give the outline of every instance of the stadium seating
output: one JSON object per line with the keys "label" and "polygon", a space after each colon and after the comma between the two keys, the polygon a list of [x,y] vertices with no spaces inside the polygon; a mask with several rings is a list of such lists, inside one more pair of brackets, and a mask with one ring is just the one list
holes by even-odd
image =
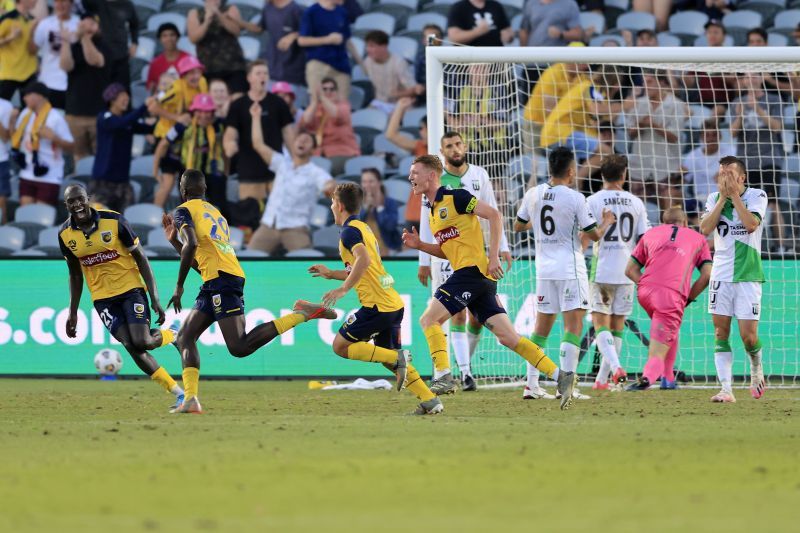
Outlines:
{"label": "stadium seating", "polygon": [[170,22],[176,25],[180,31],[181,35],[185,35],[186,31],[186,16],[177,13],[167,12],[163,13],[158,13],[150,17],[147,21],[146,27],[148,32],[156,32],[159,26],[164,23]]}
{"label": "stadium seating", "polygon": [[616,25],[617,29],[626,29],[635,32],[644,29],[655,31],[656,25],[656,21],[654,15],[644,12],[629,12],[618,17]]}
{"label": "stadium seating", "polygon": [[357,175],[361,173],[364,168],[376,168],[383,174],[385,173],[386,167],[385,159],[377,156],[360,156],[349,159],[345,164],[345,174],[350,175]]}
{"label": "stadium seating", "polygon": [[0,256],[5,255],[9,255],[13,252],[24,249],[25,239],[25,231],[19,228],[5,225],[0,227]]}

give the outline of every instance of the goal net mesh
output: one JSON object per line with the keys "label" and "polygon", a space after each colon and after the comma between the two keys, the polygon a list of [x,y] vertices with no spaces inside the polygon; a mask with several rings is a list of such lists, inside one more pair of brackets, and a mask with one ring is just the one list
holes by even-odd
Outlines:
{"label": "goal net mesh", "polygon": [[[799,366],[797,349],[798,265],[794,252],[799,220],[797,207],[800,196],[800,159],[794,91],[800,90],[800,64],[584,64],[442,63],[444,89],[444,130],[460,131],[468,146],[468,162],[484,167],[491,177],[516,261],[497,289],[519,334],[531,336],[535,319],[535,250],[531,232],[510,233],[519,203],[528,188],[548,179],[546,149],[558,145],[572,145],[580,164],[578,187],[587,196],[601,189],[598,161],[590,154],[615,153],[629,157],[629,179],[625,187],[645,202],[651,226],[660,223],[661,213],[669,206],[682,205],[696,229],[708,195],[717,190],[715,179],[721,156],[738,155],[747,163],[749,185],[766,190],[769,200],[761,249],[765,273],[759,333],[764,347],[765,372],[771,385],[798,385]],[[681,331],[676,369],[692,383],[712,385],[715,381],[713,325],[707,310],[707,292],[687,309]],[[497,343],[493,336],[484,333],[472,361],[472,372],[486,384],[518,381],[525,376],[525,361]],[[650,320],[637,303],[624,331],[621,361],[630,374],[639,373],[646,361]],[[579,373],[584,381],[593,378],[599,367],[599,354],[592,344],[594,334],[588,312],[583,332]],[[730,334],[734,353],[734,374],[740,381],[750,371],[736,325]],[[552,360],[558,361],[562,324],[559,318],[544,350]],[[585,256],[590,260],[591,246]]]}

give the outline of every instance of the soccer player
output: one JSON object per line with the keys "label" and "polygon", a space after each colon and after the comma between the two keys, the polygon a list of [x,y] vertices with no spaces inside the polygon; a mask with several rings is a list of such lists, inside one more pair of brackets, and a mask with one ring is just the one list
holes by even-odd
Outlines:
{"label": "soccer player", "polygon": [[96,311],[111,335],[120,342],[139,368],[154,381],[176,397],[175,407],[183,401],[183,390],[147,351],[172,343],[175,335],[173,329],[150,330],[150,314],[146,290],[149,294],[152,309],[158,316],[156,323],[160,325],[165,322],[165,313],[160,303],[153,273],[148,260],[139,244],[139,240],[123,216],[113,211],[91,208],[86,190],[80,185],[68,185],[64,193],[64,199],[69,215],[59,231],[59,245],[69,268],[70,307],[66,328],[67,337],[75,338],[78,319],[77,314],[85,278]]}
{"label": "soccer player", "polygon": [[[416,395],[421,402],[413,414],[418,415],[436,414],[443,411],[442,402],[428,387],[410,362],[410,354],[401,348],[401,325],[404,313],[404,303],[393,286],[394,280],[383,266],[377,240],[369,226],[358,219],[363,199],[363,190],[355,183],[344,183],[337,186],[333,194],[331,207],[336,224],[342,226],[339,247],[341,258],[345,265],[345,270],[332,270],[321,264],[312,265],[308,270],[313,276],[343,281],[341,286],[326,293],[323,297],[323,304],[330,308],[351,289],[355,289],[362,307],[342,325],[333,342],[333,351],[338,355],[348,359],[380,363],[396,375],[398,392],[407,381],[406,387]],[[374,344],[369,343],[370,338],[374,340]]]}
{"label": "soccer player", "polygon": [[[564,332],[560,347],[560,367],[571,373],[576,372],[579,360],[581,334],[585,312],[589,307],[589,291],[586,267],[578,231],[584,232],[591,241],[598,241],[615,220],[613,211],[603,208],[600,228],[590,210],[584,196],[572,188],[578,170],[573,151],[565,146],[552,149],[548,157],[550,181],[529,189],[524,196],[513,229],[518,232],[533,229],[536,252],[536,317],[532,341],[543,349],[558,315],[563,314]],[[523,399],[554,399],[539,384],[539,371],[534,365],[527,365],[527,385],[523,392]],[[577,388],[573,391],[577,399],[590,398],[578,392]]]}
{"label": "soccer player", "polygon": [[633,311],[634,284],[625,275],[625,267],[635,245],[649,227],[646,208],[641,200],[623,189],[628,172],[627,157],[620,155],[612,155],[605,157],[601,165],[603,189],[587,198],[589,209],[595,219],[601,219],[604,208],[613,211],[616,220],[595,244],[589,275],[591,315],[596,335],[596,344],[603,357],[593,390],[607,390],[610,373],[615,384],[626,382],[627,375],[619,360],[625,319]]}
{"label": "soccer player", "polygon": [[[500,262],[499,251],[502,232],[502,219],[499,211],[462,189],[451,189],[441,186],[442,165],[438,157],[430,154],[415,158],[409,177],[414,194],[424,194],[427,199],[429,223],[437,244],[423,243],[414,227],[411,233],[404,231],[403,242],[407,246],[450,261],[454,272],[447,281],[437,289],[420,320],[435,366],[440,368],[440,358],[447,357],[447,341],[441,326],[450,317],[466,308],[497,337],[499,342],[513,351],[557,381],[559,390],[562,394],[561,409],[567,409],[571,404],[576,378],[574,373],[560,370],[542,351],[537,345],[516,333],[496,294],[496,280],[502,278],[504,273]],[[479,217],[489,221],[489,252],[487,257]]]}
{"label": "soccer player", "polygon": [[[460,133],[453,131],[445,133],[441,140],[441,152],[445,159],[444,172],[441,178],[441,184],[452,189],[464,189],[481,201],[496,209],[497,205],[491,181],[485,168],[467,163],[466,157],[467,147]],[[474,316],[468,315],[465,310],[454,315],[450,321],[450,329],[454,354],[461,374],[461,385],[463,391],[476,391],[477,387],[471,372],[471,360],[480,338],[481,324]],[[453,271],[449,262],[420,251],[419,257],[420,265],[418,275],[420,281],[425,287],[430,277],[433,293],[451,276]],[[450,356],[438,360],[439,365],[434,370],[432,389],[438,395],[454,392],[456,387],[450,368]],[[434,243],[428,220],[427,209],[423,204],[420,220],[420,236],[424,242]],[[506,264],[506,272],[511,268],[512,258],[506,237],[503,231],[500,246],[500,254]]]}
{"label": "soccer player", "polygon": [[[707,241],[703,235],[687,227],[687,216],[680,207],[672,207],[663,212],[663,224],[647,231],[637,244],[628,262],[625,273],[638,287],[638,301],[651,318],[649,356],[641,378],[627,387],[626,391],[638,391],[647,389],[658,378],[674,381],[673,369],[677,354],[680,327],[686,306],[697,298],[708,284],[711,273],[711,256]],[[693,268],[697,268],[701,273],[695,282],[691,282]],[[642,266],[646,270],[641,273]]]}
{"label": "soccer player", "polygon": [[[169,303],[179,313],[182,309],[183,287],[190,268],[194,266],[204,280],[193,308],[178,333],[177,344],[182,356],[185,399],[172,413],[201,413],[202,409],[198,398],[198,389],[200,362],[197,339],[213,323],[217,321],[229,352],[236,357],[246,357],[275,338],[299,324],[314,319],[322,318],[331,319],[336,318],[335,311],[301,300],[294,302],[293,313],[257,326],[246,333],[243,293],[245,275],[229,242],[228,223],[214,206],[205,201],[206,183],[202,172],[190,169],[184,172],[180,180],[180,192],[184,202],[175,209],[174,219],[165,214],[163,223],[166,236],[181,255],[177,284]],[[181,241],[176,237],[181,234]]]}
{"label": "soccer player", "polygon": [[760,254],[762,233],[762,222],[769,199],[763,190],[746,186],[746,170],[742,161],[732,155],[720,159],[720,171],[717,177],[719,192],[709,195],[700,228],[704,235],[714,234],[715,253],[712,266],[708,310],[712,315],[715,332],[715,363],[722,390],[712,398],[713,402],[731,403],[735,401],[732,391],[732,364],[733,356],[729,340],[732,316],[737,318],[741,338],[750,359],[751,367],[750,393],[757,400],[764,394],[765,386],[762,363],[762,346],[758,336],[762,284],[765,280]]}

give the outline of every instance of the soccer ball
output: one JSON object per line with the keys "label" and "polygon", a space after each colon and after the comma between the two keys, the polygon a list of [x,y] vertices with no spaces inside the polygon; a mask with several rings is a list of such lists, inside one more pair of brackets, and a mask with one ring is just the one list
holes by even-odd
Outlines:
{"label": "soccer ball", "polygon": [[115,350],[107,348],[103,348],[94,356],[94,363],[97,370],[100,374],[105,376],[116,375],[122,367],[123,363],[122,358],[119,352]]}

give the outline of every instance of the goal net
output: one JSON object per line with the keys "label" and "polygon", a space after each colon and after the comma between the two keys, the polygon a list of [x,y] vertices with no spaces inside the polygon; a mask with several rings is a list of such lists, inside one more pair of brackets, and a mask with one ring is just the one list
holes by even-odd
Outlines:
{"label": "goal net", "polygon": [[[771,385],[799,385],[800,362],[796,345],[800,299],[795,242],[799,232],[800,162],[796,98],[800,91],[800,66],[790,48],[497,48],[429,47],[427,51],[429,151],[437,154],[442,133],[451,129],[460,132],[468,145],[468,162],[485,167],[492,180],[516,262],[497,288],[520,335],[532,335],[535,317],[535,250],[531,232],[510,233],[521,197],[529,187],[548,180],[546,149],[563,144],[572,147],[579,161],[578,188],[587,196],[602,188],[598,164],[605,154],[624,154],[629,161],[629,178],[625,187],[644,201],[651,226],[660,223],[663,209],[680,204],[689,215],[691,226],[697,227],[709,194],[715,191],[720,157],[736,154],[746,162],[749,186],[765,189],[769,198],[761,249],[765,274],[759,331],[764,348],[765,371]],[[676,370],[696,385],[715,384],[713,327],[705,293],[687,309],[681,331]],[[518,383],[525,375],[525,361],[497,343],[492,335],[484,333],[472,362],[472,373],[485,383]],[[640,373],[646,361],[650,321],[637,302],[625,328],[620,359],[629,374]],[[594,379],[601,357],[592,343],[594,332],[587,312],[578,371],[583,380]],[[735,380],[750,375],[746,356],[735,324],[731,333]],[[559,318],[544,350],[556,362],[563,330]],[[588,247],[585,260],[590,261],[592,249]]]}

